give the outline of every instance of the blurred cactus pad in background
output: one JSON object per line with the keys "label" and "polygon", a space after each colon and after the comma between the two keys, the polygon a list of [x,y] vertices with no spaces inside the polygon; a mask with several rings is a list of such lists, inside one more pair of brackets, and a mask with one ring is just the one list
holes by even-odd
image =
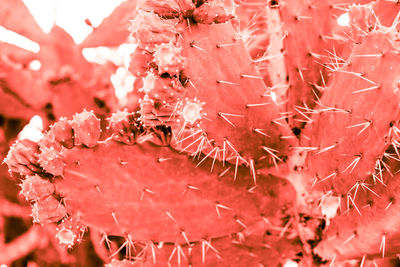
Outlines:
{"label": "blurred cactus pad in background", "polygon": [[[68,14],[59,1],[41,3],[55,14],[48,28],[41,26],[31,1],[0,0],[0,146],[1,154],[0,177],[0,266],[139,266],[211,266],[256,267],[363,266],[400,266],[400,4],[394,0],[279,0],[138,0],[110,1],[102,8],[101,2],[82,1]],[[93,9],[102,14],[100,19],[93,18]]]}

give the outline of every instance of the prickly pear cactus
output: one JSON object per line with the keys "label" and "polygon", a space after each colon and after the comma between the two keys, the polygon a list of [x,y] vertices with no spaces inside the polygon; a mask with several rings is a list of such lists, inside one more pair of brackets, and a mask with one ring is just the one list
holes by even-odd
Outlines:
{"label": "prickly pear cactus", "polygon": [[[5,160],[11,174],[19,179],[21,194],[31,205],[33,221],[46,227],[56,224],[56,240],[72,249],[85,239],[88,228],[93,241],[98,234],[96,252],[104,251],[106,266],[369,266],[377,264],[394,267],[400,248],[398,244],[400,216],[397,200],[399,191],[400,129],[399,15],[397,5],[386,1],[286,1],[181,0],[171,1],[139,0],[128,32],[138,47],[131,55],[129,70],[135,77],[133,94],[138,101],[134,109],[116,110],[106,118],[99,118],[91,111],[66,114],[45,131],[40,141],[17,140],[11,147]],[[264,29],[251,30],[253,22]]]}

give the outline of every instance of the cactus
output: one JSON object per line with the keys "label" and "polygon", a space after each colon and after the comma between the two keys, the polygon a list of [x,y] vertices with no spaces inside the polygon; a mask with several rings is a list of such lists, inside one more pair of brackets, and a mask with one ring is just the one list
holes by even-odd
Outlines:
{"label": "cactus", "polygon": [[[281,157],[287,157],[290,139],[294,138],[287,127],[279,122],[279,117],[278,109],[266,90],[263,86],[262,79],[255,69],[240,40],[238,40],[232,27],[228,24],[218,24],[210,25],[207,19],[201,19],[199,24],[187,24],[185,20],[174,31],[169,20],[163,21],[151,13],[142,12],[142,16],[149,17],[153,21],[157,21],[157,25],[152,25],[152,33],[157,35],[150,37],[146,34],[140,34],[141,29],[133,29],[140,46],[144,43],[143,39],[152,41],[142,47],[150,53],[154,50],[153,45],[160,45],[154,53],[156,67],[159,71],[165,67],[160,66],[159,51],[167,45],[176,47],[168,53],[172,53],[168,57],[174,57],[178,60],[174,71],[166,71],[170,77],[155,77],[151,69],[142,83],[145,94],[142,101],[142,116],[146,116],[143,123],[166,123],[165,119],[176,121],[172,128],[176,138],[175,143],[184,150],[197,151],[201,141],[190,144],[196,139],[188,138],[192,133],[185,133],[191,129],[213,140],[213,147],[203,149],[222,150],[224,154],[230,154],[239,159],[253,165],[261,158],[267,156],[267,164],[272,164],[282,160]],[[182,37],[176,41],[172,37],[164,38],[166,33],[178,32]],[[256,88],[245,95],[241,92],[241,87],[250,88]],[[163,26],[158,23],[163,23],[169,27],[167,31],[162,33],[157,33]],[[209,62],[216,57],[222,59],[210,67]],[[227,59],[232,53],[237,55],[232,62]],[[222,15],[207,14],[212,17],[218,17],[218,20],[223,20]],[[215,98],[209,99],[211,93],[219,91]],[[147,113],[155,122],[148,122]],[[180,70],[179,82],[175,77]],[[184,64],[179,62],[180,57],[184,58]],[[138,22],[140,28],[145,27]],[[149,83],[149,79],[157,81]],[[141,21],[141,16],[136,20]]]}
{"label": "cactus", "polygon": [[[139,102],[124,109],[114,109],[111,115],[98,117],[94,112],[85,110],[74,114],[67,112],[45,131],[40,141],[17,140],[11,147],[5,160],[11,174],[20,182],[21,194],[31,206],[33,221],[49,228],[53,225],[57,241],[72,250],[85,240],[89,229],[96,251],[108,266],[322,266],[351,266],[393,262],[398,253],[399,211],[397,200],[400,156],[399,67],[398,6],[388,1],[286,1],[181,0],[173,1],[137,0],[131,25],[118,36],[125,39],[128,29],[137,46],[131,57],[129,70],[135,76],[133,97]],[[242,24],[250,25],[255,20],[262,29],[254,30],[256,37],[251,39]],[[349,24],[338,25],[338,17],[344,15]],[[132,10],[133,2],[123,5]],[[258,18],[255,10],[261,9]]]}
{"label": "cactus", "polygon": [[[380,185],[373,185],[374,181],[370,178],[357,184],[360,190],[354,195],[354,189],[351,196],[355,202],[350,212],[339,216],[333,220],[327,235],[327,239],[319,244],[316,250],[319,254],[331,259],[336,255],[343,258],[359,258],[360,260],[364,257],[384,257],[391,254],[396,254],[399,248],[395,240],[396,232],[398,232],[397,219],[399,212],[396,200],[398,188],[398,175],[391,176],[390,172],[398,173],[398,164],[394,160],[390,159],[385,161],[391,167],[390,171],[386,170],[382,176],[387,187]],[[345,209],[346,201],[343,201],[342,209]],[[362,216],[355,210],[357,206]]]}
{"label": "cactus", "polygon": [[[397,83],[400,72],[396,69],[397,49],[390,41],[389,33],[376,32],[369,35],[360,45],[356,46],[347,61],[347,66],[340,69],[331,77],[331,81],[320,103],[320,109],[316,109],[311,117],[310,130],[310,147],[315,147],[314,156],[309,157],[309,165],[311,169],[316,171],[316,175],[322,184],[327,184],[326,189],[333,189],[336,193],[343,194],[358,180],[362,180],[370,175],[374,168],[377,159],[381,157],[388,146],[387,142],[392,142],[394,137],[389,133],[394,121],[398,119]],[[384,80],[379,78],[382,73],[388,73]],[[374,70],[370,71],[370,65],[374,65]],[[369,144],[367,149],[363,144]],[[372,63],[367,63],[372,59]]]}

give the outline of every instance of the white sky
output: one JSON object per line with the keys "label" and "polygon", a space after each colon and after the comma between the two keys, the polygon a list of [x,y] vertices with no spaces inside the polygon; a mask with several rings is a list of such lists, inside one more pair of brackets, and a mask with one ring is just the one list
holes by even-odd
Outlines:
{"label": "white sky", "polygon": [[[54,25],[58,25],[70,34],[76,43],[80,43],[92,32],[92,28],[85,21],[87,18],[94,27],[100,25],[104,18],[111,14],[114,9],[125,0],[23,0],[34,18],[45,33],[49,33]],[[132,44],[125,44],[116,49],[112,54],[110,48],[104,48],[99,53],[98,48],[87,49],[83,51],[91,57],[92,61],[98,61],[103,58],[103,61],[117,58],[115,64],[128,66],[129,62],[130,56],[136,46]],[[111,80],[114,86],[116,95],[123,105],[126,101],[126,96],[128,92],[132,91],[133,82],[135,78],[124,68],[120,67],[116,73],[112,75]],[[36,53],[39,52],[39,44],[5,28],[0,25],[0,42],[6,42]],[[43,130],[42,119],[38,116],[34,116],[30,122],[20,134],[19,139],[30,139],[36,141],[40,140],[43,136],[41,132]],[[39,61],[35,60],[30,63],[31,70],[40,70],[41,64]]]}
{"label": "white sky", "polygon": [[71,35],[76,43],[80,43],[91,33],[92,28],[85,23],[85,19],[89,19],[94,27],[98,26],[102,21],[106,17],[124,0],[22,0],[26,5],[41,28],[47,33],[50,31],[54,23],[63,28]]}

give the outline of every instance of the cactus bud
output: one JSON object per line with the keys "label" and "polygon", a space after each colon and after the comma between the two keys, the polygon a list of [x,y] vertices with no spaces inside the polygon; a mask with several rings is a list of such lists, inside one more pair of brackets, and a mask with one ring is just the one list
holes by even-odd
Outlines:
{"label": "cactus bud", "polygon": [[100,120],[95,116],[93,112],[89,112],[85,110],[80,113],[75,115],[71,123],[71,125],[74,131],[75,145],[79,145],[82,144],[88,147],[92,147],[96,146],[97,142],[100,138],[101,133]]}

